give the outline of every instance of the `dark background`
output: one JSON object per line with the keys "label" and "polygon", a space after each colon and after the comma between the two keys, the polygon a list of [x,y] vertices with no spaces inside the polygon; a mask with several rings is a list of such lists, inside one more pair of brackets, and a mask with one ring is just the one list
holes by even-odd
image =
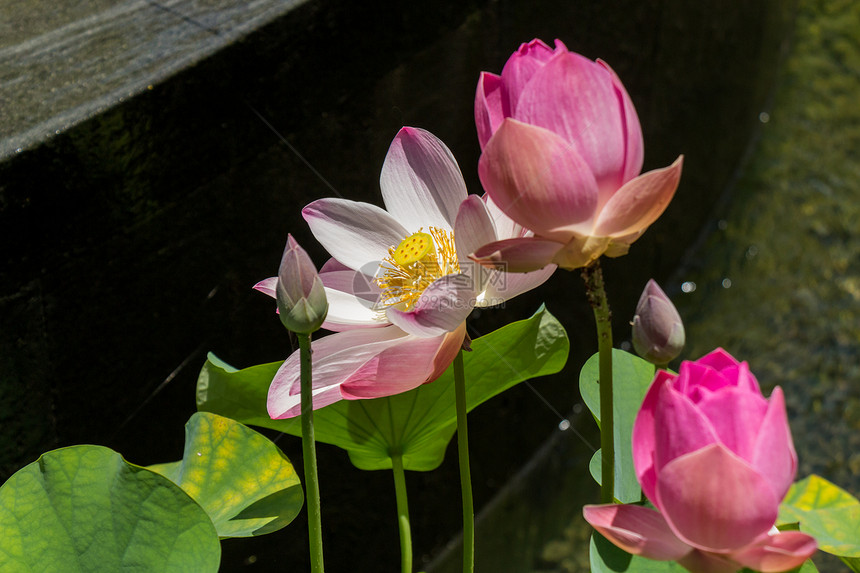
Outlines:
{"label": "dark background", "polygon": [[[194,384],[207,350],[238,367],[282,359],[290,352],[288,337],[273,313],[273,302],[249,287],[275,272],[288,231],[321,263],[327,258],[300,218],[300,208],[311,200],[335,194],[381,204],[377,178],[389,143],[402,124],[427,128],[447,143],[459,161],[471,193],[481,192],[475,171],[479,152],[472,114],[475,85],[480,70],[498,72],[518,45],[535,37],[563,40],[570,49],[608,62],[621,77],[638,110],[646,141],[645,170],[667,165],[683,152],[686,157],[681,186],[668,211],[622,259],[604,261],[617,341],[627,339],[634,305],[648,277],[665,281],[700,234],[749,145],[771,89],[792,14],[788,3],[764,0],[743,3],[666,1],[634,2],[467,1],[433,4],[387,1],[367,3],[314,0],[206,60],[122,104],[0,164],[0,475],[4,479],[49,448],[78,443],[106,444],[141,465],[181,458],[184,423],[194,410]],[[331,571],[387,571],[396,569],[399,550],[390,473],[355,471],[341,450],[319,445],[326,560]],[[470,418],[476,508],[485,504],[553,431],[559,420],[528,388],[517,387],[475,411]],[[564,373],[533,385],[562,414],[580,401],[574,382],[581,362],[596,350],[592,320],[577,273],[558,272],[544,287],[508,303],[505,309],[477,312],[470,325],[474,336],[531,314],[544,300],[571,336],[571,359]],[[408,475],[417,567],[460,530],[457,460],[450,454],[437,472]],[[304,514],[285,530],[263,538],[225,541],[222,570],[307,570]],[[277,442],[296,465],[301,463],[299,440],[287,436]],[[584,414],[572,416],[573,424],[594,435],[591,420]],[[255,110],[295,148],[282,143]]]}

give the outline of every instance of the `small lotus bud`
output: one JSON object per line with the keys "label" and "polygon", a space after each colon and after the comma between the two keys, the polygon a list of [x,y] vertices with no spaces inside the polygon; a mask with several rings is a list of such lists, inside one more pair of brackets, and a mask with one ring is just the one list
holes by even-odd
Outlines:
{"label": "small lotus bud", "polygon": [[302,334],[306,334],[319,330],[327,315],[328,305],[323,284],[312,261],[304,249],[290,235],[280,264],[277,283],[275,291],[280,320],[287,329]]}
{"label": "small lotus bud", "polygon": [[656,282],[652,279],[647,284],[638,302],[632,324],[632,339],[634,348],[639,356],[648,361],[659,366],[665,365],[679,355],[685,343],[685,332],[681,318],[673,304]]}

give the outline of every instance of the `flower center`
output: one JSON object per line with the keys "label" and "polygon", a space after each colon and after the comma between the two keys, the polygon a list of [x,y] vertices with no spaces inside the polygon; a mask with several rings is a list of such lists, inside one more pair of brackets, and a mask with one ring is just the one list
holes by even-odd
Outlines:
{"label": "flower center", "polygon": [[384,308],[398,306],[402,310],[410,310],[426,288],[435,280],[449,274],[458,273],[460,269],[457,258],[453,232],[430,226],[427,233],[421,230],[407,237],[398,246],[389,248],[389,254],[380,265],[380,271],[374,280],[382,290],[379,305]]}

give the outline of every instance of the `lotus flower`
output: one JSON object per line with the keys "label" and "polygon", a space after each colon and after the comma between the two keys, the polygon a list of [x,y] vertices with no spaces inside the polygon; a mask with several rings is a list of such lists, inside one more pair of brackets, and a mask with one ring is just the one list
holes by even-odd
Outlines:
{"label": "lotus flower", "polygon": [[680,316],[677,310],[668,297],[655,281],[651,278],[648,282],[639,299],[632,324],[632,340],[634,348],[639,356],[653,364],[666,365],[680,354],[685,344],[685,330]]}
{"label": "lotus flower", "polygon": [[674,195],[681,175],[682,156],[670,166],[640,175],[643,161],[643,141],[640,125],[632,102],[616,74],[603,61],[594,62],[568,50],[558,39],[554,50],[538,39],[523,45],[509,59],[500,75],[482,72],[476,93],[475,114],[479,141],[483,152],[479,162],[479,176],[487,193],[510,218],[533,232],[534,236],[505,239],[480,247],[471,258],[489,267],[505,263],[508,271],[527,272],[555,263],[566,270],[586,266],[604,254],[613,258],[627,253],[630,245],[662,214]]}
{"label": "lotus flower", "polygon": [[[303,215],[316,239],[334,256],[319,272],[330,307],[323,327],[337,333],[313,342],[314,408],[321,407],[342,399],[374,398],[404,392],[436,379],[452,362],[465,338],[465,319],[474,307],[496,305],[542,283],[554,272],[554,265],[533,273],[513,275],[481,267],[463,257],[481,245],[501,238],[529,236],[529,232],[506,217],[489,199],[467,194],[462,175],[449,149],[437,137],[422,129],[403,127],[392,142],[382,169],[380,184],[386,210],[371,204],[335,198],[320,199],[304,207]],[[269,389],[268,410],[273,418],[291,417],[300,414],[299,360],[296,352],[280,368]],[[254,287],[272,297],[277,279],[269,278]]]}
{"label": "lotus flower", "polygon": [[740,363],[720,348],[694,362],[683,361],[678,376],[660,370],[645,398],[633,428],[633,461],[642,490],[658,511],[636,505],[601,505],[584,507],[585,519],[615,545],[633,554],[660,560],[674,560],[695,573],[729,573],[745,567],[766,573],[784,571],[797,567],[817,550],[814,538],[798,531],[779,532],[775,527],[779,505],[789,488],[796,473],[797,459],[788,425],[783,394],[778,386],[767,401],[745,362]]}
{"label": "lotus flower", "polygon": [[279,275],[274,288],[278,308],[279,318],[286,328],[297,333],[307,334],[318,330],[324,321],[328,306],[323,285],[313,264],[307,253],[295,240],[292,235],[288,235],[288,240],[279,269]]}

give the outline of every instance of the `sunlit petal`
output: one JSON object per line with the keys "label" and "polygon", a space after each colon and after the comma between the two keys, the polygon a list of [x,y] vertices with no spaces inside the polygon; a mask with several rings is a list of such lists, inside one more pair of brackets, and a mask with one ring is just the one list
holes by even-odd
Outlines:
{"label": "sunlit petal", "polygon": [[315,201],[308,205],[301,212],[315,237],[332,256],[343,264],[355,270],[361,270],[369,264],[378,265],[388,254],[388,249],[398,244],[409,234],[404,227],[388,213],[375,205],[335,198],[328,198]]}
{"label": "sunlit petal", "polygon": [[662,514],[676,535],[688,544],[706,551],[721,552],[743,548],[760,535],[769,531],[777,517],[778,501],[766,480],[747,463],[720,444],[713,444],[672,460],[658,471],[657,484],[657,497]]}
{"label": "sunlit petal", "polygon": [[733,560],[743,566],[762,573],[777,573],[791,570],[801,565],[814,554],[817,548],[816,540],[809,535],[798,531],[786,531],[771,535],[764,536],[761,542],[732,554]]}
{"label": "sunlit petal", "polygon": [[683,156],[681,156],[669,167],[651,171],[629,181],[610,198],[600,211],[594,229],[595,234],[607,236],[618,237],[641,231],[649,226],[661,215],[672,199],[680,181]]}
{"label": "sunlit petal", "polygon": [[[329,335],[312,342],[313,390],[320,391],[330,387],[338,387],[367,362],[387,348],[398,344],[409,335],[392,325],[385,328],[359,329]],[[297,396],[300,392],[300,354],[298,350],[291,354],[278,370],[270,386],[267,403],[270,416],[274,419],[298,415],[292,396]],[[322,406],[315,403],[315,409]],[[330,399],[332,394],[326,394]]]}
{"label": "sunlit petal", "polygon": [[344,399],[359,399],[372,398],[397,394],[413,389],[422,384],[435,380],[452,362],[456,353],[460,350],[465,333],[465,324],[461,324],[456,330],[437,337],[406,336],[399,344],[388,347],[368,361],[345,381],[341,387]]}
{"label": "sunlit petal", "polygon": [[796,474],[798,461],[791,434],[787,416],[784,396],[781,388],[777,386],[773,391],[769,400],[767,411],[756,435],[750,437],[755,440],[752,458],[752,464],[769,482],[774,492],[776,498],[781,500],[787,492],[793,481]]}
{"label": "sunlit petal", "polygon": [[[385,160],[380,178],[380,185],[386,210],[411,233],[433,226],[441,229],[452,230],[460,203],[467,197],[467,191],[459,167],[451,152],[443,142],[427,131],[412,127],[403,127],[392,142]],[[395,245],[406,236],[402,235]]]}
{"label": "sunlit petal", "polygon": [[657,560],[678,560],[691,552],[692,548],[677,538],[659,512],[645,507],[634,505],[607,504],[605,505],[586,505],[583,509],[583,514],[586,520],[605,537],[629,553]]}
{"label": "sunlit petal", "polygon": [[536,72],[547,62],[551,59],[555,51],[542,41],[537,38],[530,42],[522,44],[516,52],[509,58],[501,73],[503,113],[505,117],[511,117],[515,112],[520,95]]}
{"label": "sunlit petal", "polygon": [[597,63],[604,67],[611,74],[612,84],[619,101],[619,107],[622,113],[622,130],[625,136],[624,166],[622,172],[621,185],[636,177],[641,172],[644,156],[644,142],[638,115],[630,97],[617,75],[605,61],[598,59]]}
{"label": "sunlit petal", "polygon": [[597,202],[597,184],[587,164],[575,149],[554,133],[541,128],[506,119],[487,145],[479,161],[479,175],[486,190],[500,209],[516,222],[532,230],[538,235],[555,240],[567,240],[574,230],[590,231]]}
{"label": "sunlit petal", "polygon": [[553,241],[530,237],[522,238],[500,240],[483,246],[474,253],[470,255],[470,259],[480,264],[500,271],[517,273],[534,271],[542,269],[552,264],[553,257],[564,245]]}
{"label": "sunlit petal", "polygon": [[625,163],[625,128],[620,106],[606,103],[618,101],[611,73],[602,66],[575,53],[569,52],[553,58],[535,73],[523,91],[512,117],[525,123],[545,128],[563,138],[585,160],[599,187],[607,193],[619,188],[623,182],[620,176],[623,172]]}

